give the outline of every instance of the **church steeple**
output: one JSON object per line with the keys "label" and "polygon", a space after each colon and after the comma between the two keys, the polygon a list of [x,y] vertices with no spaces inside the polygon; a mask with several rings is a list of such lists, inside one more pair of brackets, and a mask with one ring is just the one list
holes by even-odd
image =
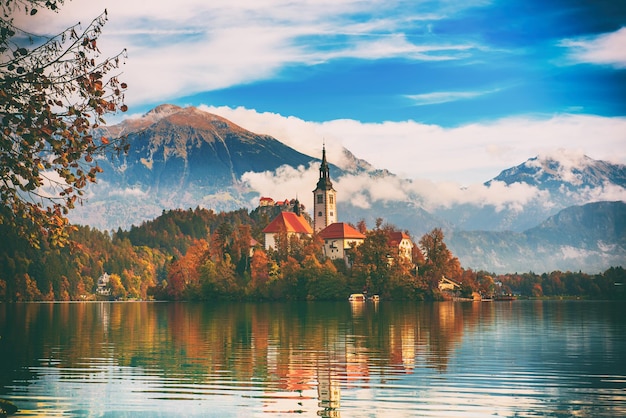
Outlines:
{"label": "church steeple", "polygon": [[314,197],[314,228],[315,232],[319,232],[327,226],[337,221],[336,202],[336,192],[333,188],[333,185],[330,178],[329,165],[326,158],[325,144],[323,144],[322,156],[322,160],[319,171],[319,178],[316,189],[313,191]]}
{"label": "church steeple", "polygon": [[326,158],[325,143],[323,146],[322,160],[319,171],[320,172],[318,181],[317,186],[318,189],[327,190],[332,189],[333,185],[330,179],[329,168]]}

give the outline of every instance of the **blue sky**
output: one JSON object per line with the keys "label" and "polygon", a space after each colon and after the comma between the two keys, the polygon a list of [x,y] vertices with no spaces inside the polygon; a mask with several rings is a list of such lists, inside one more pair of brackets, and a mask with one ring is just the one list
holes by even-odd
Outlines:
{"label": "blue sky", "polygon": [[323,139],[329,148],[343,146],[380,168],[385,168],[408,178],[469,183],[486,181],[505,169],[540,154],[580,154],[626,164],[626,0],[445,0],[441,1],[277,0],[194,0],[135,2],[116,0],[74,0],[65,4],[60,13],[18,18],[40,32],[53,33],[77,21],[85,22],[106,8],[110,17],[99,44],[105,55],[128,48],[128,58],[120,78],[128,82],[127,102],[133,115],[141,114],[161,103],[202,106],[256,132],[270,134],[304,152],[319,155]]}
{"label": "blue sky", "polygon": [[[389,19],[406,14],[434,13],[431,19],[396,21],[394,27],[359,35],[377,38],[378,43],[391,42],[406,43],[406,53],[376,56],[346,57],[317,64],[285,66],[270,79],[193,95],[187,99],[191,102],[217,103],[291,115],[314,121],[348,118],[368,122],[413,120],[449,126],[519,114],[589,113],[611,116],[626,115],[626,62],[619,56],[612,62],[600,63],[584,57],[581,50],[572,46],[577,42],[592,43],[626,25],[626,4],[618,1],[588,3],[514,0],[457,10],[448,17],[440,17],[441,9],[435,5],[413,6],[413,1],[388,9]],[[295,40],[306,49],[339,50],[359,42],[358,36],[310,36]],[[383,18],[373,11],[367,15],[350,16],[354,23]],[[413,50],[422,45],[431,50],[421,53]]]}

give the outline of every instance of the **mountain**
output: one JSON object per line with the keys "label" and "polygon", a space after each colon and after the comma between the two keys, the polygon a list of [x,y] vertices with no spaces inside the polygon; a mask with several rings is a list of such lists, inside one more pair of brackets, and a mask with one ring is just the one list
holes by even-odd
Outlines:
{"label": "mountain", "polygon": [[552,156],[531,158],[518,166],[505,170],[485,184],[490,184],[496,181],[504,182],[508,185],[515,183],[525,183],[543,190],[549,190],[555,193],[562,193],[568,196],[572,192],[577,193],[582,189],[591,189],[604,187],[608,184],[613,184],[626,188],[626,166],[594,160],[585,155],[579,156],[572,156],[564,155],[565,159]]}
{"label": "mountain", "polygon": [[125,228],[156,216],[164,209],[183,208],[200,206],[222,210],[232,210],[248,206],[255,192],[246,189],[240,178],[247,171],[272,171],[284,164],[292,166],[307,165],[315,160],[287,146],[270,136],[254,134],[223,118],[191,107],[183,108],[172,105],[161,105],[138,119],[130,119],[99,133],[111,138],[124,137],[129,148],[127,153],[111,155],[97,162],[103,169],[97,185],[92,186],[88,192],[88,204],[72,213],[73,222],[86,223],[102,229]]}
{"label": "mountain", "polygon": [[111,170],[105,170],[104,179],[120,175],[126,186],[149,185],[152,191],[158,194],[164,189],[169,192],[187,188],[193,185],[206,189],[229,187],[237,183],[244,173],[250,171],[259,172],[276,169],[280,165],[286,164],[294,167],[309,164],[312,159],[269,136],[255,134],[244,129],[221,117],[190,107],[185,109],[171,105],[163,105],[148,113],[143,121],[155,121],[147,126],[125,128],[128,141],[131,145],[129,153],[120,155],[117,164],[110,166]]}
{"label": "mountain", "polygon": [[522,232],[535,226],[547,218],[570,206],[576,206],[596,201],[604,201],[621,200],[626,198],[626,166],[594,160],[587,156],[563,151],[559,154],[534,157],[517,166],[503,171],[492,179],[484,183],[485,187],[494,188],[504,185],[509,188],[521,190],[528,195],[534,195],[535,199],[530,199],[521,206],[517,205],[500,207],[494,205],[458,204],[438,211],[439,216],[455,224],[457,228],[465,230],[489,230]]}
{"label": "mountain", "polygon": [[[84,204],[70,213],[70,221],[79,224],[86,224],[103,230],[124,229],[160,215],[164,209],[204,207],[220,211],[236,210],[243,207],[251,209],[258,204],[259,193],[241,180],[244,173],[274,173],[280,166],[307,167],[320,159],[301,153],[270,136],[255,134],[219,116],[192,107],[182,108],[174,105],[166,104],[157,107],[139,118],[128,119],[117,125],[98,130],[98,134],[111,140],[124,138],[129,147],[127,153],[113,154],[97,160],[103,171],[99,176],[97,184],[88,187]],[[359,159],[344,149],[342,154],[345,170],[331,164],[333,175],[337,177],[347,173],[370,173],[374,175],[391,175],[385,170],[376,170],[364,160]],[[295,196],[274,196],[278,198],[291,198]]]}
{"label": "mountain", "polygon": [[626,264],[626,203],[621,201],[615,202],[597,202],[565,209],[552,216],[537,226],[520,233],[501,231],[451,231],[445,239],[450,249],[459,259],[462,265],[477,270],[485,270],[497,273],[526,272],[548,272],[556,270],[567,271],[582,271],[590,273],[597,273],[605,270],[611,266],[622,266]]}

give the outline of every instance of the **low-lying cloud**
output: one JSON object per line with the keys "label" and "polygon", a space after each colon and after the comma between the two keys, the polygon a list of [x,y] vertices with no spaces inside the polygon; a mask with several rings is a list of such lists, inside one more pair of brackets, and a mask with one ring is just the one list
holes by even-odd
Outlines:
{"label": "low-lying cloud", "polygon": [[[507,185],[502,182],[493,182],[489,185],[478,184],[467,187],[451,182],[435,182],[424,180],[409,180],[391,175],[373,177],[366,173],[359,174],[347,174],[333,180],[334,187],[337,191],[339,200],[360,208],[367,209],[377,202],[410,202],[429,211],[461,204],[467,204],[481,207],[493,206],[497,212],[506,209],[520,212],[525,205],[532,203],[549,204],[549,193],[527,184],[517,183]],[[242,175],[242,181],[262,196],[267,196],[279,200],[296,197],[309,209],[312,201],[312,192],[319,174],[319,163],[313,163],[307,167],[297,167],[283,166],[272,172],[268,171],[260,173],[249,172]]]}
{"label": "low-lying cloud", "polygon": [[380,169],[387,169],[403,178],[414,179],[426,179],[437,182],[448,181],[466,186],[487,181],[498,175],[501,171],[518,165],[533,157],[540,155],[565,155],[568,160],[579,159],[586,155],[593,159],[622,164],[626,163],[626,118],[567,114],[544,117],[524,117],[506,118],[486,123],[475,123],[449,128],[410,121],[396,122],[365,123],[349,119],[341,119],[318,123],[268,112],[260,113],[250,109],[242,108],[203,106],[204,110],[224,117],[256,133],[270,135],[297,150],[311,156],[320,158],[322,145],[325,141],[329,161],[343,168],[349,167],[342,151],[343,147]]}

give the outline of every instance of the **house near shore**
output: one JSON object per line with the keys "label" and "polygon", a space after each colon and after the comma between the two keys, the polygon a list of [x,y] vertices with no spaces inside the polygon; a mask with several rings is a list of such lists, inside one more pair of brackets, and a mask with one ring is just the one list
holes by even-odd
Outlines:
{"label": "house near shore", "polygon": [[457,283],[443,276],[442,277],[438,283],[438,287],[440,291],[453,291],[460,290],[461,286]]}
{"label": "house near shore", "polygon": [[102,296],[110,296],[111,294],[111,289],[109,286],[110,279],[110,275],[105,272],[98,278],[97,283],[96,294]]}

